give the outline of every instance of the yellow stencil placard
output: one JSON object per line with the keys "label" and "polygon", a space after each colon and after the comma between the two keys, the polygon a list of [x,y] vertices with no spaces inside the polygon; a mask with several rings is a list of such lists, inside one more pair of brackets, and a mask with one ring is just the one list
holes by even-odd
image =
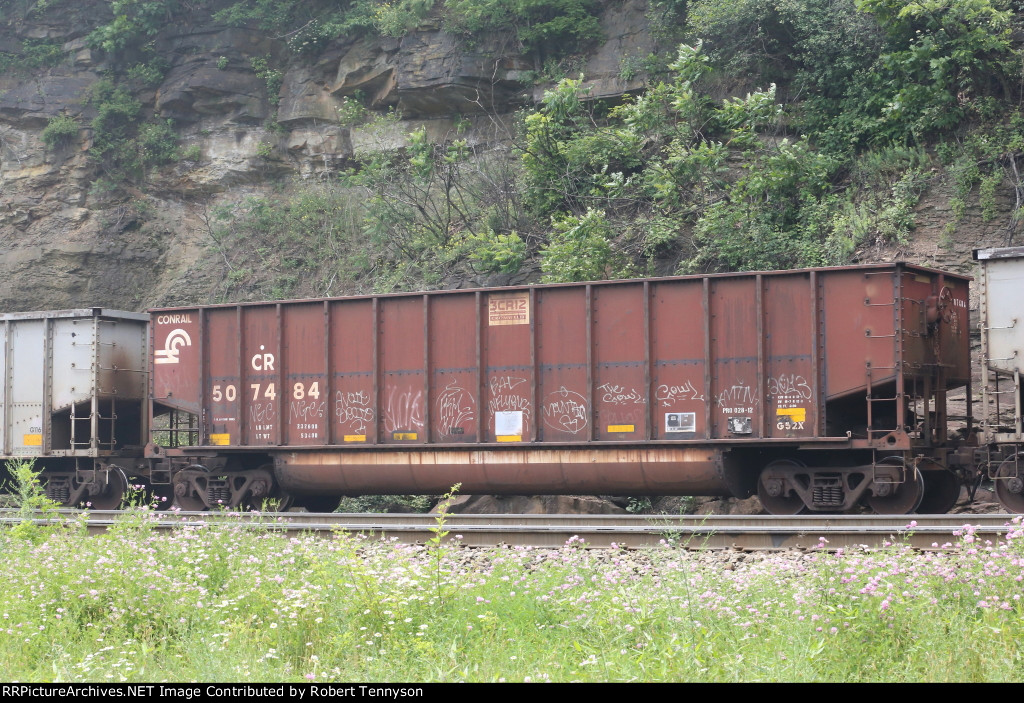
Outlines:
{"label": "yellow stencil placard", "polygon": [[522,442],[522,435],[500,435],[496,437],[496,442]]}
{"label": "yellow stencil placard", "polygon": [[346,442],[366,442],[366,435],[344,435],[342,439]]}
{"label": "yellow stencil placard", "polygon": [[42,446],[42,434],[24,434],[23,437],[23,442],[24,446]]}
{"label": "yellow stencil placard", "polygon": [[630,433],[635,432],[635,425],[610,425],[606,428],[608,433]]}
{"label": "yellow stencil placard", "polygon": [[777,416],[788,416],[793,422],[802,422],[806,421],[806,408],[781,408],[776,411]]}
{"label": "yellow stencil placard", "polygon": [[418,433],[404,432],[394,432],[393,435],[393,439],[398,440],[410,440],[415,441],[418,437]]}
{"label": "yellow stencil placard", "polygon": [[230,434],[210,434],[210,441],[211,445],[215,445],[222,446],[230,445]]}

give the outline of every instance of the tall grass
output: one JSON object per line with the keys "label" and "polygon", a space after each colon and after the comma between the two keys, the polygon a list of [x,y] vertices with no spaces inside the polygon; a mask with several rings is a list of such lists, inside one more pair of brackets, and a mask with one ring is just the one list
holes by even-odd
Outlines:
{"label": "tall grass", "polygon": [[999,544],[979,543],[968,526],[936,552],[918,553],[898,544],[876,551],[734,555],[684,551],[668,546],[648,551],[592,550],[575,538],[561,548],[436,549],[350,535],[285,537],[230,524],[157,533],[144,511],[105,535],[90,538],[82,530],[55,528],[36,541],[11,530],[0,531],[6,578],[0,601],[0,677],[23,681],[807,681],[1015,681],[1024,678],[1021,663],[1024,533],[1018,524]]}

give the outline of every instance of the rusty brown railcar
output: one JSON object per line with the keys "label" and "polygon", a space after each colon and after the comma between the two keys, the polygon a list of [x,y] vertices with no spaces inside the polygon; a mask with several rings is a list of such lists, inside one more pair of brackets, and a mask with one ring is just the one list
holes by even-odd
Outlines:
{"label": "rusty brown railcar", "polygon": [[945,400],[950,391],[969,384],[968,277],[901,263],[830,268],[164,309],[151,311],[151,441],[146,455],[173,474],[176,499],[183,508],[257,504],[269,497],[327,509],[342,495],[442,493],[458,482],[464,492],[491,494],[759,495],[770,512],[843,511],[865,502],[880,512],[947,511],[959,495],[960,479],[947,467],[950,444]]}

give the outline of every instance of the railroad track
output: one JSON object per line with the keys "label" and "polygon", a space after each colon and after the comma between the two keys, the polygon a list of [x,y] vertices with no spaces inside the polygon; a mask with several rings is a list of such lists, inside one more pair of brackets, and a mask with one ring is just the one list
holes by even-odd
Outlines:
{"label": "railroad track", "polygon": [[[875,548],[898,539],[922,550],[958,541],[954,533],[966,524],[974,526],[976,539],[994,540],[1006,533],[1014,516],[1007,514],[878,516],[874,515],[724,516],[558,515],[476,515],[460,514],[448,516],[444,527],[449,539],[469,547],[489,547],[502,544],[551,548],[563,545],[572,537],[581,538],[589,547],[606,548],[614,544],[629,548],[653,547],[665,543],[692,549],[780,550],[814,548],[823,537],[829,549],[862,545]],[[336,532],[360,533],[379,538],[394,539],[404,543],[423,543],[437,534],[437,516],[428,514],[261,513],[153,512],[145,516],[155,530],[196,529],[227,524],[294,535],[305,532],[323,533],[326,537]],[[63,509],[55,514],[31,516],[32,521],[43,525],[84,519],[90,532],[103,532],[117,521],[125,519],[124,511],[93,511],[86,513]],[[12,510],[0,510],[0,525],[19,522],[27,518]]]}

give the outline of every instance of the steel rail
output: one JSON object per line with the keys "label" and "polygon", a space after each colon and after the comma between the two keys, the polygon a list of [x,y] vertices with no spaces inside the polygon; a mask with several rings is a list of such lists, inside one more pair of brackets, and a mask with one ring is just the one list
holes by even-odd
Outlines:
{"label": "steel rail", "polygon": [[[443,528],[448,540],[470,547],[492,547],[500,545],[546,548],[560,547],[576,536],[593,548],[675,546],[692,549],[772,550],[826,548],[830,550],[863,546],[874,548],[903,542],[917,549],[935,549],[957,543],[968,524],[976,542],[995,541],[1017,527],[1010,514],[882,516],[870,515],[726,516],[558,515],[477,515],[455,514],[446,516]],[[12,510],[0,510],[0,525],[31,519],[35,524],[83,523],[90,532],[103,532],[122,519],[143,519],[155,530],[202,529],[220,525],[290,534],[313,533],[329,536],[340,532],[421,545],[441,531],[436,514],[253,513],[165,512],[136,511],[131,518],[123,511],[63,511],[29,517]]]}

